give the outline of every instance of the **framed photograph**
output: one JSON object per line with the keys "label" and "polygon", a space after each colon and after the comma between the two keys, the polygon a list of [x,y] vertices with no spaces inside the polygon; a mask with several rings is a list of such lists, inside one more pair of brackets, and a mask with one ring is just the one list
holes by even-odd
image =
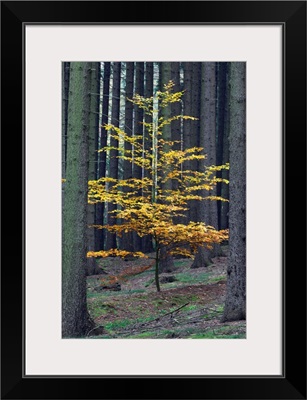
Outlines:
{"label": "framed photograph", "polygon": [[[306,174],[306,1],[271,1],[124,2],[110,1],[25,2],[3,1],[1,5],[2,46],[2,100],[3,186],[3,200],[10,199],[6,209],[12,209],[16,186],[22,189],[22,215],[15,223],[10,212],[2,248],[4,258],[14,262],[2,263],[2,360],[1,395],[3,399],[93,399],[97,398],[124,399],[306,399],[306,268],[304,232],[305,188]],[[215,205],[216,221],[205,225],[196,217],[206,215],[208,209],[194,204],[205,197],[218,203],[229,197],[222,185],[230,182],[229,193],[241,193],[241,198],[230,195],[230,208]],[[9,232],[22,225],[21,260],[15,260],[16,242]],[[21,165],[22,177],[20,187],[6,166]],[[203,152],[203,136],[209,144],[209,132],[213,133],[214,149]],[[213,264],[197,259],[201,248]],[[111,223],[115,209],[120,223]],[[234,246],[235,231],[242,246]],[[93,237],[86,229],[94,224]],[[236,279],[236,292],[232,288],[233,275]],[[10,148],[10,162],[4,153]]]}

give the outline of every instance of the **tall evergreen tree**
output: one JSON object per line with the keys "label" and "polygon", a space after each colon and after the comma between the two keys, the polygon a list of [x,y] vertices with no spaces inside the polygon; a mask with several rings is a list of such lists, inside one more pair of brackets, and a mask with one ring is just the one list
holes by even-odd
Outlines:
{"label": "tall evergreen tree", "polygon": [[[174,150],[181,150],[182,146],[182,121],[178,119],[171,122],[171,129],[172,141],[174,141],[174,147],[173,145]],[[180,75],[180,62],[171,62],[171,78],[174,84],[174,92],[182,91]],[[183,114],[182,101],[171,104],[171,112],[172,116]],[[176,216],[174,222],[177,223],[183,223],[185,222],[181,216]],[[173,180],[172,185],[173,189],[175,190],[179,189],[177,180]],[[191,121],[185,121],[186,123]]]}
{"label": "tall evergreen tree", "polygon": [[[214,62],[203,62],[201,68],[201,96],[200,139],[199,146],[203,148],[203,152],[207,158],[199,160],[199,170],[204,171],[208,166],[216,164],[216,144],[215,137],[216,115],[216,95],[215,97],[216,83],[215,75],[216,63]],[[217,206],[216,201],[205,201],[201,202],[198,202],[197,214],[198,220],[216,228],[217,230]],[[191,268],[205,267],[212,263],[211,258],[214,254],[204,246],[199,249]],[[215,197],[216,192],[213,188],[208,194]],[[205,198],[206,193],[203,193]]]}
{"label": "tall evergreen tree", "polygon": [[[100,93],[100,62],[93,62],[92,64],[90,94],[90,104],[89,127],[89,171],[88,176],[89,180],[93,180],[97,179],[97,164],[98,158],[97,158],[99,127],[99,115]],[[87,220],[88,224],[87,238],[88,244],[88,251],[95,251],[96,245],[95,235],[99,232],[89,226],[96,224],[96,206],[93,204],[88,204],[88,216]],[[94,259],[88,257],[87,262],[87,275],[92,275],[100,272],[96,267],[96,263]]]}
{"label": "tall evergreen tree", "polygon": [[[184,62],[183,66],[184,72],[184,89],[183,104],[184,114],[194,117],[193,112],[193,100],[192,96],[193,86],[193,62]],[[187,149],[192,147],[193,139],[192,140],[193,129],[193,125],[196,121],[186,120],[183,124],[183,149]],[[188,204],[188,210],[186,213],[186,218],[191,221],[191,216],[195,215],[191,210],[191,201]],[[191,170],[192,166],[191,164],[191,160],[189,160],[184,163],[184,170]]]}
{"label": "tall evergreen tree", "polygon": [[[160,259],[159,268],[160,272],[171,272],[175,267],[174,262],[172,257],[167,250],[166,246],[162,246],[160,252]],[[162,88],[166,84],[168,84],[171,79],[171,62],[163,62],[161,66],[161,74],[160,78]],[[172,139],[171,125],[170,124],[163,127],[162,133],[162,137],[165,142],[171,141]],[[172,115],[171,104],[169,106],[162,108],[161,112],[162,116],[165,120],[169,120]],[[165,183],[161,183],[161,188],[163,191],[172,190],[172,181],[168,179]],[[170,149],[168,145],[165,143],[162,149],[163,153],[167,153]],[[168,171],[161,171],[162,177],[164,172],[165,173]]]}
{"label": "tall evergreen tree", "polygon": [[229,139],[230,147],[229,151],[230,159],[230,169],[229,173],[230,177],[229,190],[230,199],[229,208],[229,255],[227,273],[227,290],[224,313],[221,321],[241,320],[246,318],[246,63],[242,62],[234,62],[230,64],[230,126]]}
{"label": "tall evergreen tree", "polygon": [[[228,126],[229,127],[228,120],[229,116],[227,80],[227,62],[218,62],[216,75],[217,79],[216,88],[217,97],[216,112],[216,164],[221,165],[229,162]],[[229,202],[217,202],[218,214],[218,225],[220,229],[228,229],[228,218]],[[221,196],[229,200],[229,186],[218,182],[216,189],[217,196]],[[217,177],[229,180],[229,171],[227,170],[217,171]]]}
{"label": "tall evergreen tree", "polygon": [[86,278],[85,274],[86,254],[87,206],[88,174],[88,143],[91,75],[91,63],[71,62],[68,110],[68,130],[67,155],[66,180],[64,194],[63,219],[62,275],[62,337],[77,337],[84,336],[93,327],[93,323],[90,319],[87,311],[86,298]]}
{"label": "tall evergreen tree", "polygon": [[[145,65],[146,66],[145,73],[145,81],[144,96],[148,98],[153,96],[153,63],[151,62],[146,62]],[[144,130],[144,149],[149,151],[152,146],[152,141],[150,136],[148,132],[148,130]],[[151,123],[152,121],[152,116],[148,114],[144,114],[144,119],[145,123]],[[143,173],[145,177],[149,177],[149,172],[145,169],[144,169]]]}
{"label": "tall evergreen tree", "polygon": [[[134,62],[126,62],[126,81],[125,94],[126,100],[125,105],[125,117],[124,130],[128,136],[132,137],[133,133],[133,103],[127,99],[132,99],[133,95],[134,79]],[[121,247],[129,251],[133,251],[133,245],[132,232],[122,233]],[[132,163],[127,160],[123,160],[123,179],[126,180],[132,178]],[[124,149],[127,153],[127,155],[131,156],[132,147],[131,142],[125,141],[124,145]],[[123,190],[129,190],[127,187]]]}
{"label": "tall evergreen tree", "polygon": [[[171,126],[171,131],[172,141],[176,142],[173,147],[176,151],[181,149],[181,122],[179,119],[177,120],[172,121]],[[171,62],[171,80],[173,81],[174,85],[173,92],[177,92],[181,91],[180,78],[180,63],[178,62]],[[171,109],[171,115],[174,116],[182,114],[182,103],[180,102],[176,102],[172,104]]]}
{"label": "tall evergreen tree", "polygon": [[[111,120],[111,124],[117,127],[119,126],[120,100],[120,93],[121,71],[121,62],[113,62],[113,76],[112,99]],[[109,177],[114,179],[118,179],[118,140],[111,136],[110,139],[109,164]],[[113,203],[108,203],[108,225],[112,225],[116,224],[116,215],[111,212],[116,210],[116,205]],[[116,238],[116,234],[108,232],[106,242],[106,248],[108,249],[117,247]],[[110,182],[108,187],[112,187],[112,182]]]}
{"label": "tall evergreen tree", "polygon": [[[200,106],[201,88],[200,84],[201,78],[201,62],[192,62],[192,71],[191,94],[191,99],[192,105],[191,114],[187,114],[197,118],[197,120],[191,122],[190,143],[190,147],[199,147],[200,129]],[[199,220],[198,213],[198,207],[199,205],[197,201],[191,200],[189,203],[190,210],[189,215],[189,219],[195,222]],[[190,169],[193,171],[198,171],[198,160],[190,160]]]}
{"label": "tall evergreen tree", "polygon": [[[108,123],[109,102],[110,80],[110,62],[102,62],[103,68],[103,77],[102,100],[102,111],[100,132],[100,136],[98,146],[100,148],[106,147],[107,143],[107,132],[104,128],[104,124]],[[98,153],[98,173],[97,177],[101,178],[106,176],[106,152],[103,151]],[[105,203],[97,203],[96,206],[96,220],[97,224],[104,225]],[[95,235],[96,239],[96,249],[104,249],[104,230],[97,230]]]}
{"label": "tall evergreen tree", "polygon": [[68,106],[69,86],[70,64],[69,62],[63,62],[62,65],[62,178],[65,178],[66,165],[67,145],[67,126]]}
{"label": "tall evergreen tree", "polygon": [[[144,62],[135,62],[135,86],[134,93],[139,95],[144,96]],[[144,141],[143,140],[143,118],[144,114],[142,109],[141,109],[134,105],[134,136],[141,136],[140,142]],[[135,233],[133,233],[133,245],[135,251],[140,251],[142,247],[142,241],[140,237]],[[133,169],[133,177],[137,179],[142,179],[142,167],[134,164]],[[140,191],[139,195],[141,196],[142,192]],[[136,154],[137,157],[141,154]]]}
{"label": "tall evergreen tree", "polygon": [[[192,91],[193,69],[193,62],[184,62],[183,66],[184,70],[184,81],[183,85],[184,91],[183,102],[184,114],[186,115],[193,116],[192,111]],[[188,121],[184,121],[183,128],[183,149],[191,148],[191,143],[192,125],[195,121],[186,120]],[[191,169],[190,161],[186,161],[185,166],[186,170]]]}
{"label": "tall evergreen tree", "polygon": [[[222,164],[229,163],[229,128],[230,124],[229,120],[230,116],[229,109],[229,83],[228,85],[229,77],[229,64],[231,63],[226,63],[225,68],[225,82],[226,80],[225,89],[224,116],[223,148]],[[229,202],[222,202],[220,210],[220,229],[228,229],[229,225]],[[229,185],[221,185],[221,196],[226,199],[229,199]],[[222,170],[222,178],[228,180],[229,180],[229,170]]]}
{"label": "tall evergreen tree", "polygon": [[[145,62],[145,84],[144,93],[145,97],[149,98],[153,96],[153,62]],[[153,251],[152,243],[152,239],[149,235],[142,238],[142,251],[146,253]],[[149,134],[148,130],[144,129],[144,151],[150,151],[152,144],[152,139]],[[152,123],[152,116],[145,113],[144,118],[145,123]],[[145,167],[143,170],[143,176],[149,178],[151,177],[148,170]]]}

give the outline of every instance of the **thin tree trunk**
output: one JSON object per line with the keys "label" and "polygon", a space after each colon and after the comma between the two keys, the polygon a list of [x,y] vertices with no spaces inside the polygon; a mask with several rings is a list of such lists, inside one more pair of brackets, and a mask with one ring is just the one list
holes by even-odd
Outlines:
{"label": "thin tree trunk", "polygon": [[[146,62],[145,67],[146,65],[145,74],[145,82],[144,97],[148,98],[153,96],[153,62]],[[145,253],[153,251],[152,236],[148,235],[142,238],[142,251]],[[152,138],[146,129],[144,129],[144,150],[150,152],[152,145]],[[145,113],[144,117],[145,123],[152,123],[152,116]],[[144,178],[151,178],[150,172],[144,168],[143,173]],[[147,193],[143,193],[143,196],[149,194]]]}
{"label": "thin tree trunk", "polygon": [[[175,121],[172,121],[171,126],[171,131],[172,141],[175,141],[173,148],[175,150],[181,150],[181,123],[180,119]],[[181,91],[180,78],[180,62],[171,62],[171,79],[175,85],[173,91],[177,92]],[[182,114],[182,102],[176,102],[171,105],[171,115],[176,116]],[[173,188],[177,188],[177,182],[173,182]]]}
{"label": "thin tree trunk", "polygon": [[[109,97],[110,83],[110,62],[104,62],[103,65],[103,76],[102,109],[101,124],[100,133],[99,148],[104,148],[107,144],[107,133],[104,127],[105,124],[108,123]],[[98,178],[102,178],[106,176],[106,151],[98,152]],[[98,225],[104,225],[105,207],[105,203],[97,203],[96,206],[96,221]],[[96,249],[101,250],[105,248],[104,242],[105,234],[103,229],[96,231]]]}
{"label": "thin tree trunk", "polygon": [[[202,63],[202,74],[201,87],[202,91],[201,102],[201,116],[200,139],[199,145],[204,149],[203,152],[206,156],[207,159],[199,160],[199,167],[200,171],[204,171],[208,166],[216,164],[216,138],[215,134],[216,120],[216,63],[212,62]],[[204,222],[208,225],[218,228],[217,202],[209,200],[200,203],[198,209],[198,217],[201,222]],[[220,245],[214,243],[212,251],[205,246],[201,247],[198,251],[191,268],[206,267],[212,263],[212,258],[222,254]],[[209,192],[203,190],[201,194],[204,197],[209,195],[212,196],[216,196],[216,187]]]}
{"label": "thin tree trunk", "polygon": [[224,313],[222,319],[223,322],[228,321],[246,319],[246,63],[242,62],[234,62],[230,64],[230,132],[229,136],[230,148],[230,184],[229,227],[230,231],[229,238],[229,255],[227,273],[227,289]]}
{"label": "thin tree trunk", "polygon": [[[182,124],[180,120],[175,120],[177,121],[172,121],[171,126],[171,131],[172,141],[174,141],[173,149],[177,151],[182,149]],[[171,78],[175,85],[174,88],[174,92],[178,92],[181,91],[180,74],[180,62],[171,62]],[[176,116],[183,113],[182,106],[182,101],[171,104],[171,112],[172,116]],[[178,190],[179,188],[178,180],[173,179],[172,184],[172,190]],[[185,222],[183,217],[178,216],[174,218],[174,223],[179,224]]]}
{"label": "thin tree trunk", "polygon": [[70,66],[70,62],[63,62],[62,65],[62,178],[65,179],[66,173],[66,166],[67,146],[67,127],[68,107],[69,85]]}
{"label": "thin tree trunk", "polygon": [[[184,62],[183,66],[184,68],[184,80],[183,84],[184,88],[183,103],[184,115],[193,116],[192,97],[193,70],[193,62]],[[196,121],[186,120],[183,123],[183,150],[191,148],[192,142],[192,124]],[[191,161],[184,161],[183,168],[186,171],[191,170]],[[186,217],[184,222],[189,222],[191,219],[191,213],[189,208],[186,212]],[[190,207],[190,203],[188,201],[188,208]]]}
{"label": "thin tree trunk", "polygon": [[[119,126],[120,98],[120,93],[121,71],[121,62],[113,62],[113,78],[112,99],[111,124],[117,127]],[[109,153],[110,158],[109,161],[109,177],[114,179],[118,179],[118,140],[111,136],[110,139],[110,145],[111,149]],[[116,215],[113,211],[117,208],[115,204],[110,202],[108,205],[108,225],[116,225]],[[118,247],[117,246],[116,239],[116,233],[107,232],[106,245],[106,250]],[[112,189],[113,183],[109,183],[109,189]]]}
{"label": "thin tree trunk", "polygon": [[[138,95],[144,96],[144,62],[136,62],[135,67],[136,71],[135,72],[135,94],[140,94]],[[134,110],[134,115],[135,117],[134,122],[134,135],[139,135],[143,136],[143,110],[135,105]],[[142,248],[142,244],[141,237],[134,232],[133,235],[133,243],[134,251],[140,251]],[[137,179],[142,179],[142,167],[138,166],[139,165],[134,164],[133,169],[133,177]],[[140,189],[139,194],[142,197],[142,193]],[[138,152],[135,156],[141,156]],[[140,142],[142,141],[140,138]]]}
{"label": "thin tree trunk", "polygon": [[[97,180],[97,158],[99,126],[99,112],[100,70],[100,62],[93,62],[92,64],[90,96],[90,105],[89,128],[89,171],[88,176],[89,180]],[[96,206],[93,204],[88,204],[88,212],[87,221],[88,225],[87,236],[87,251],[95,251],[96,241],[96,233],[100,233],[89,226],[96,224]],[[96,266],[96,259],[93,257],[87,259],[87,267],[86,271],[87,275],[93,275],[99,273],[99,270]]]}
{"label": "thin tree trunk", "polygon": [[[192,105],[191,114],[186,114],[198,119],[191,122],[190,145],[191,148],[199,146],[200,134],[200,100],[201,90],[200,86],[201,78],[201,63],[197,62],[192,62],[192,76],[191,97]],[[189,214],[189,220],[195,222],[199,221],[198,214],[199,201],[195,200],[191,200],[188,202]],[[190,160],[190,171],[198,171],[199,168],[198,164],[198,160]]]}
{"label": "thin tree trunk", "polygon": [[65,194],[65,202],[63,212],[62,280],[62,336],[66,338],[85,336],[94,325],[90,319],[87,311],[86,296],[86,278],[85,274],[86,256],[87,203],[88,175],[88,143],[89,121],[91,63],[83,63],[75,62],[71,64],[70,85],[70,91],[68,107],[68,127],[67,160]]}
{"label": "thin tree trunk", "polygon": [[[126,62],[126,82],[125,95],[126,99],[132,99],[133,95],[134,75],[134,62]],[[128,136],[132,137],[133,133],[133,102],[126,100],[125,107],[125,132]],[[131,231],[127,233],[123,233],[121,241],[121,248],[128,251],[133,251],[133,236]],[[123,162],[123,180],[132,179],[132,162],[125,160]],[[132,146],[128,141],[125,141],[124,146],[124,150],[129,153],[126,155],[131,156]],[[127,191],[130,189],[126,188],[123,190]]]}
{"label": "thin tree trunk", "polygon": [[[200,138],[199,146],[203,148],[203,152],[206,156],[206,159],[199,160],[199,171],[205,171],[206,167],[216,164],[216,144],[215,140],[216,112],[216,84],[215,73],[216,63],[212,62],[204,62],[201,69],[202,73],[201,86],[202,93],[201,98],[201,115]],[[205,201],[199,202],[198,211],[198,220],[216,228],[217,228],[217,205],[215,201]],[[191,268],[206,267],[212,263],[212,258],[216,255],[218,245],[214,245],[214,251],[209,250],[206,246],[201,247],[198,251]],[[204,197],[208,195],[216,195],[216,191],[214,189],[208,193],[207,191],[202,191],[201,194]]]}
{"label": "thin tree trunk", "polygon": [[[189,62],[184,62],[184,90],[183,101],[184,115],[192,116],[192,90],[193,68],[193,63]],[[192,124],[195,121],[187,120],[183,122],[183,150],[191,148],[191,144]],[[184,164],[184,170],[190,170],[191,166],[190,165],[190,161],[186,161]]]}
{"label": "thin tree trunk", "polygon": [[[216,165],[223,165],[223,159],[225,124],[225,113],[226,91],[226,69],[227,63],[223,62],[218,62],[216,70],[216,80],[217,78],[216,87],[217,98],[216,109]],[[217,202],[218,216],[218,226],[221,230],[221,216],[222,202]],[[223,183],[217,183],[216,192],[217,196],[221,196],[222,189]],[[222,171],[217,171],[217,177],[220,178],[222,177]]]}
{"label": "thin tree trunk", "polygon": [[[159,271],[162,272],[169,272],[173,271],[175,267],[173,259],[169,254],[167,246],[162,246],[160,250]],[[166,84],[171,80],[171,62],[163,62],[161,70],[161,83],[162,87]],[[171,141],[172,137],[171,129],[171,125],[167,125],[163,127],[162,134],[162,139],[167,142],[167,141]],[[161,113],[163,118],[166,120],[171,117],[171,107],[170,105],[162,109]],[[169,180],[164,183],[161,183],[161,187],[162,191],[172,190],[172,182],[173,181]],[[170,147],[166,144],[164,144],[163,149],[163,153],[170,151]],[[162,176],[168,172],[166,171],[159,171]]]}
{"label": "thin tree trunk", "polygon": [[[229,163],[229,89],[228,84],[225,84],[225,97],[224,118],[223,147],[222,164]],[[229,202],[221,202],[220,228],[221,229],[228,229],[229,225]],[[221,184],[221,196],[229,200],[229,185],[225,184]],[[222,170],[222,178],[229,180],[229,170]],[[225,76],[226,83],[228,83],[229,71],[229,63],[226,63],[225,70],[226,68],[226,78]]]}

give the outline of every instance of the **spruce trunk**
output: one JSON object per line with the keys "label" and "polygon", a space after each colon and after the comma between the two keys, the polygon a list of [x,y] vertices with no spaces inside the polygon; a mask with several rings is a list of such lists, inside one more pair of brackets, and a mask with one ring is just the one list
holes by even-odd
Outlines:
{"label": "spruce trunk", "polygon": [[80,337],[86,335],[93,326],[93,323],[88,316],[86,300],[86,278],[85,274],[86,258],[87,203],[88,173],[88,143],[90,91],[91,63],[83,63],[75,62],[71,64],[70,81],[70,91],[68,109],[68,130],[66,180],[64,196],[65,200],[63,214],[62,271],[62,334],[63,338],[74,337]]}
{"label": "spruce trunk", "polygon": [[[160,251],[159,272],[169,272],[173,271],[175,267],[173,257],[169,253],[169,249],[165,246],[161,246]],[[162,87],[166,84],[171,80],[171,62],[163,62],[161,69],[161,85]],[[167,142],[172,140],[171,125],[167,125],[163,127],[162,134],[162,139]],[[171,117],[171,106],[169,105],[161,110],[161,113],[165,121]],[[172,181],[168,179],[165,183],[161,183],[161,187],[162,191],[167,191],[172,189]],[[164,153],[170,152],[170,147],[165,143],[162,149]],[[162,171],[160,172],[162,176],[169,171]]]}
{"label": "spruce trunk", "polygon": [[243,62],[233,62],[230,66],[230,133],[229,137],[230,149],[230,176],[229,193],[230,197],[229,210],[229,256],[227,272],[227,292],[224,313],[221,321],[241,320],[246,318],[246,64]]}
{"label": "spruce trunk", "polygon": [[[97,164],[98,158],[97,158],[99,127],[99,93],[100,87],[99,83],[100,71],[100,62],[93,62],[92,65],[91,77],[90,98],[89,132],[89,167],[88,180],[97,180]],[[96,204],[88,204],[88,214],[87,221],[88,225],[87,236],[87,251],[95,251],[96,241],[96,233],[99,234],[99,231],[91,227],[92,225],[96,224]],[[92,275],[97,274],[100,272],[96,265],[96,259],[93,257],[87,259],[87,264],[86,275]]]}
{"label": "spruce trunk", "polygon": [[[107,133],[104,127],[105,124],[108,123],[109,97],[110,83],[110,62],[103,62],[103,77],[102,100],[102,109],[101,122],[100,137],[98,145],[100,149],[105,147],[107,144]],[[107,152],[103,151],[98,153],[98,178],[106,177],[106,153]],[[103,225],[105,217],[105,203],[96,203],[96,221],[98,225]],[[104,242],[105,240],[105,232],[104,228],[96,231],[96,246],[97,250],[101,250],[105,248]]]}
{"label": "spruce trunk", "polygon": [[[120,98],[120,84],[121,80],[120,76],[121,72],[121,62],[113,62],[113,78],[112,99],[111,124],[117,127],[119,126]],[[109,152],[109,177],[114,179],[118,179],[118,140],[111,136],[110,139],[110,145],[111,149]],[[116,204],[110,202],[108,205],[108,225],[114,225],[117,223],[116,219],[116,215],[114,212],[117,208]],[[117,247],[116,234],[108,231],[106,236],[106,249],[111,249]],[[109,188],[111,189],[114,183],[109,183]]]}

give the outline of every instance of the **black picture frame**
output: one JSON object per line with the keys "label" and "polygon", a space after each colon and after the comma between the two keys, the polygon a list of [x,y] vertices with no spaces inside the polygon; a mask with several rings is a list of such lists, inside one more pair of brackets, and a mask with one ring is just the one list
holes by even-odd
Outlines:
{"label": "black picture frame", "polygon": [[[92,1],[1,1],[1,38],[2,130],[1,134],[2,152],[2,223],[7,228],[2,230],[1,311],[1,398],[6,399],[172,399],[306,399],[306,270],[305,243],[306,123],[306,1],[186,1],[170,2],[143,1],[138,2]],[[24,270],[25,266],[24,253],[25,236],[24,217],[25,204],[24,123],[24,88],[23,71],[24,55],[23,30],[26,23],[44,23],[166,24],[282,24],[284,34],[284,75],[283,90],[284,97],[283,176],[283,261],[284,299],[283,376],[192,376],[188,377],[174,376],[141,376],[109,377],[47,376],[29,377],[23,375],[24,355]],[[16,234],[22,226],[22,244],[16,241]],[[20,210],[20,198],[22,198],[22,216],[12,210]],[[131,12],[131,8],[137,8],[137,13]],[[21,249],[17,259],[17,249]],[[13,167],[17,167],[16,175]]]}

